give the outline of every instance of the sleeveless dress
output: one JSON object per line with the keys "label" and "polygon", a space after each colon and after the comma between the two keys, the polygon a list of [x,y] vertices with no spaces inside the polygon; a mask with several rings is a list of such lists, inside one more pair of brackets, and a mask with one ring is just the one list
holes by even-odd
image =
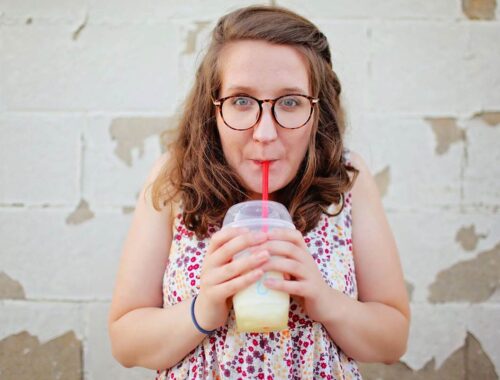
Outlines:
{"label": "sleeveless dress", "polygon": [[[158,370],[156,380],[180,379],[263,379],[267,380],[298,379],[362,380],[356,362],[347,356],[343,352],[332,340],[323,325],[310,319],[292,295],[290,303],[288,330],[266,333],[237,333],[234,310],[230,311],[226,325],[221,327],[213,334],[207,337],[182,360],[169,370]],[[339,215],[332,217],[322,214],[317,226],[304,236],[309,252],[315,260],[325,280],[329,286],[357,300],[357,290],[351,240],[351,193],[347,192],[344,196],[345,206]],[[199,292],[201,268],[209,242],[210,237],[200,240],[183,223],[181,210],[175,215],[173,240],[163,280],[163,299],[165,308],[193,297]],[[215,233],[218,229],[212,226],[209,230],[209,235]]]}

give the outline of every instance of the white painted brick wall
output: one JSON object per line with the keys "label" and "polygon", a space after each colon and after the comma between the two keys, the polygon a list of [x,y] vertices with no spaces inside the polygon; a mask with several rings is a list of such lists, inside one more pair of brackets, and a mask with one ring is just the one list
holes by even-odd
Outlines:
{"label": "white painted brick wall", "polygon": [[48,204],[52,205],[71,204],[76,202],[79,196],[80,170],[80,137],[85,119],[77,115],[63,115],[28,113],[5,113],[0,116],[0,160],[1,164],[0,171],[2,182],[0,189],[0,202],[5,204],[20,203],[31,205],[39,205]]}
{"label": "white painted brick wall", "polygon": [[[0,340],[24,329],[44,342],[72,330],[83,343],[85,380],[112,378],[134,380],[155,377],[151,370],[121,368],[111,357],[106,327],[107,312],[120,253],[131,218],[130,210],[154,160],[161,152],[156,135],[139,140],[130,151],[130,166],[115,151],[120,142],[111,138],[112,121],[122,118],[162,118],[172,121],[190,87],[209,34],[217,18],[228,11],[254,2],[244,1],[83,0],[0,0],[0,269],[23,286],[27,300],[0,300]],[[473,115],[485,111],[500,112],[500,5],[493,21],[471,21],[462,13],[460,0],[424,1],[279,0],[275,2],[311,18],[329,38],[335,69],[341,80],[348,120],[347,145],[363,155],[375,175],[388,167],[390,180],[383,201],[396,237],[407,281],[414,286],[412,305],[413,314],[409,350],[402,360],[416,371],[434,357],[438,366],[463,344],[468,330],[475,335],[500,374],[500,332],[496,324],[500,317],[500,291],[483,303],[458,302],[435,304],[429,302],[430,287],[439,273],[458,263],[470,260],[498,245],[500,201],[499,143],[500,126],[491,126]],[[466,137],[450,144],[445,153],[437,154],[438,139],[431,125],[431,119],[451,118]],[[480,237],[474,249],[466,252],[456,239],[457,231],[472,224]],[[85,200],[94,216],[77,224],[67,224],[81,200]]]}

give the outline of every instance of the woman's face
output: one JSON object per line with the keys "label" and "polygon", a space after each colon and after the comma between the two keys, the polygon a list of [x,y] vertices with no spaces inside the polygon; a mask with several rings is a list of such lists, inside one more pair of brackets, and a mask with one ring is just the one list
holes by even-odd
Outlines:
{"label": "woman's face", "polygon": [[[232,169],[236,171],[243,181],[242,185],[246,188],[253,199],[261,198],[262,168],[261,161],[270,161],[269,170],[269,192],[272,199],[272,193],[286,186],[295,176],[306,153],[313,125],[313,116],[303,127],[296,129],[285,129],[278,125],[272,115],[270,103],[264,103],[260,121],[253,128],[241,131],[229,129],[217,111],[217,125],[225,157]],[[273,99],[286,94],[301,94],[311,96],[307,62],[297,49],[286,45],[276,45],[261,41],[247,41],[236,41],[225,46],[219,59],[222,83],[219,98],[235,95],[249,95],[259,99]]]}

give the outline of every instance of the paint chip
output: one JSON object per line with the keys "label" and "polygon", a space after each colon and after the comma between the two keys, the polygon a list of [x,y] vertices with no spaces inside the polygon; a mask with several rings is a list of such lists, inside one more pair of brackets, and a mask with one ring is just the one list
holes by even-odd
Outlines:
{"label": "paint chip", "polygon": [[0,341],[0,372],[2,379],[14,379],[18,380],[31,379],[50,379],[81,380],[83,377],[82,366],[82,345],[73,332],[69,332],[43,344],[40,343],[37,337],[31,335],[24,330],[23,332],[9,336]]}
{"label": "paint chip", "polygon": [[462,8],[463,12],[469,19],[476,20],[494,20],[495,18],[496,0],[462,0]]}
{"label": "paint chip", "polygon": [[69,215],[66,219],[66,224],[72,225],[76,225],[81,224],[91,219],[95,216],[91,210],[89,206],[88,202],[82,199],[74,212]]}
{"label": "paint chip", "polygon": [[4,272],[0,272],[0,299],[26,299],[23,287],[20,283],[13,279]]}
{"label": "paint chip", "polygon": [[436,139],[437,143],[435,151],[438,155],[442,155],[448,151],[451,144],[462,141],[465,141],[465,131],[457,126],[455,118],[426,118],[425,120],[430,123]]}
{"label": "paint chip", "polygon": [[386,166],[382,171],[378,172],[375,176],[375,181],[382,197],[384,197],[387,193],[390,182],[390,167]]}
{"label": "paint chip", "polygon": [[465,251],[473,251],[477,246],[478,240],[487,236],[483,234],[476,234],[475,225],[471,225],[467,227],[462,227],[457,233],[455,239],[462,247]]}
{"label": "paint chip", "polygon": [[399,380],[403,379],[408,380],[429,380],[458,379],[467,379],[498,380],[498,375],[495,370],[494,364],[482,347],[479,341],[469,332],[468,332],[463,346],[451,354],[439,368],[436,368],[435,359],[431,359],[424,367],[418,370],[413,370],[401,361],[392,365],[360,363],[360,369],[363,379],[370,380]]}
{"label": "paint chip", "polygon": [[123,214],[130,214],[134,212],[135,208],[136,207],[130,206],[124,206],[123,208],[122,206],[122,210]]}
{"label": "paint chip", "polygon": [[411,283],[405,280],[405,283],[408,295],[410,301],[412,301],[413,297],[414,289],[414,285]]}
{"label": "paint chip", "polygon": [[489,299],[500,286],[500,243],[490,250],[480,253],[477,257],[470,260],[460,262],[447,269],[442,271],[438,274],[434,283],[430,285],[428,301],[432,303],[453,302],[469,302],[474,303],[483,302]]}
{"label": "paint chip", "polygon": [[196,50],[196,43],[198,36],[204,29],[210,25],[210,23],[205,21],[206,22],[195,22],[195,26],[196,26],[194,30],[189,30],[186,39],[186,45],[184,50],[181,54],[191,54],[195,52]]}
{"label": "paint chip", "polygon": [[113,140],[117,141],[117,145],[115,149],[115,154],[128,166],[132,166],[132,149],[138,149],[141,157],[144,153],[144,140],[151,136],[158,135],[160,138],[160,146],[164,147],[163,138],[167,135],[168,128],[172,126],[175,118],[143,117],[129,117],[125,118],[117,118],[112,120],[110,128],[110,135]]}
{"label": "paint chip", "polygon": [[479,119],[486,123],[488,125],[493,127],[496,126],[500,125],[500,112],[481,112],[473,116],[474,119]]}

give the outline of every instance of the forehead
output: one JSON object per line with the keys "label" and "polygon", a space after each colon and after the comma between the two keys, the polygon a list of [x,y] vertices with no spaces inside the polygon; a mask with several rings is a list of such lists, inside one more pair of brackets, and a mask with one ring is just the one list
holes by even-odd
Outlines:
{"label": "forehead", "polygon": [[228,91],[239,87],[253,89],[256,96],[274,96],[286,89],[295,88],[310,96],[309,66],[305,56],[296,48],[289,45],[281,45],[273,44],[263,41],[244,40],[230,43],[224,47],[219,58],[219,64],[222,84],[221,95],[226,96]]}

